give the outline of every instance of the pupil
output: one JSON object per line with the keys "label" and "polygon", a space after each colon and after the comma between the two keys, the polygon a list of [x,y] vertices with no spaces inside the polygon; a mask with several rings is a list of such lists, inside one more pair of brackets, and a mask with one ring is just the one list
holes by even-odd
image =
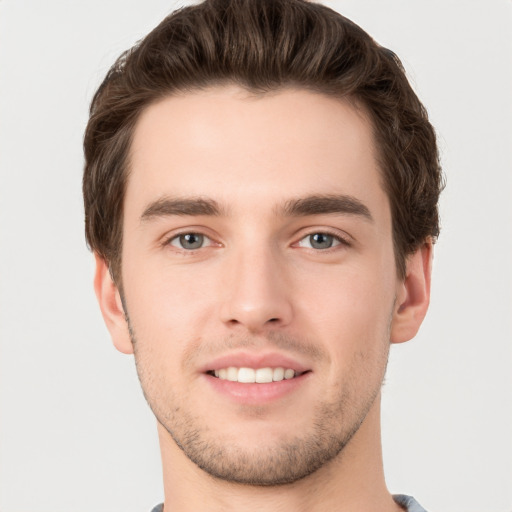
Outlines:
{"label": "pupil", "polygon": [[333,236],[331,235],[321,233],[317,233],[310,236],[310,242],[312,247],[318,249],[326,249],[331,247],[333,242]]}
{"label": "pupil", "polygon": [[203,243],[203,235],[192,233],[188,234],[182,235],[180,237],[180,242],[183,248],[188,249],[196,249],[201,247]]}

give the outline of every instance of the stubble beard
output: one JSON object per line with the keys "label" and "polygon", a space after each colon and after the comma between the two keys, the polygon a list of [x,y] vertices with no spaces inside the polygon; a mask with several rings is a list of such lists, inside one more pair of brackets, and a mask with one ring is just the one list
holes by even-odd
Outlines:
{"label": "stubble beard", "polygon": [[[257,450],[250,450],[242,444],[224,441],[211,428],[204,417],[194,415],[169,387],[156,380],[138,350],[139,344],[130,325],[137,371],[145,398],[157,420],[169,434],[176,444],[191,461],[214,478],[233,483],[257,486],[279,486],[293,483],[312,474],[341,454],[363,422],[379,394],[384,377],[389,349],[384,353],[380,379],[376,379],[373,388],[365,390],[364,398],[360,396],[361,390],[344,381],[334,399],[320,401],[310,413],[312,418],[308,431],[293,436],[288,433],[286,438],[282,438],[267,446],[259,446]],[[350,370],[357,373],[365,363],[365,355],[361,353],[356,357],[357,361]]]}
{"label": "stubble beard", "polygon": [[279,486],[293,483],[314,473],[339,455],[358,430],[374,400],[372,400],[354,424],[344,425],[343,417],[344,409],[340,404],[323,403],[315,409],[313,425],[308,432],[276,442],[271,446],[265,446],[249,451],[245,446],[224,443],[218,440],[209,428],[183,413],[169,421],[160,414],[154,413],[158,420],[189,459],[212,477],[228,482],[256,486]]}

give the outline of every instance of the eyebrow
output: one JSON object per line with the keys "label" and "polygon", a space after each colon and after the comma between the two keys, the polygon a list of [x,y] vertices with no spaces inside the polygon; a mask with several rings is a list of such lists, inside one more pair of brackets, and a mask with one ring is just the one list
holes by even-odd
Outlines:
{"label": "eyebrow", "polygon": [[145,209],[141,216],[141,221],[147,221],[157,217],[174,216],[219,216],[224,212],[217,202],[211,199],[199,197],[192,197],[174,198],[164,197],[149,204]]}
{"label": "eyebrow", "polygon": [[357,198],[347,195],[313,195],[307,197],[290,200],[285,203],[282,212],[285,216],[303,216],[327,214],[340,214],[360,216],[372,222],[373,218],[368,207]]}
{"label": "eyebrow", "polygon": [[[346,195],[312,195],[286,201],[284,205],[276,210],[277,214],[289,217],[298,216],[306,216],[326,214],[339,214],[360,216],[368,220],[373,221],[369,208],[357,198]],[[198,197],[181,197],[177,198],[163,197],[149,204],[141,215],[141,221],[147,221],[158,217],[175,216],[220,216],[226,214],[226,210],[220,206],[218,202],[210,198]]]}

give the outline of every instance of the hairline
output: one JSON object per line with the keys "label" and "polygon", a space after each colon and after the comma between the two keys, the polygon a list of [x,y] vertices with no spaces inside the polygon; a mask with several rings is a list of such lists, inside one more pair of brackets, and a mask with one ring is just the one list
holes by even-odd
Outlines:
{"label": "hairline", "polygon": [[122,287],[122,263],[124,219],[124,206],[130,175],[132,171],[132,152],[134,137],[141,117],[149,108],[174,97],[181,97],[219,88],[237,87],[248,94],[247,99],[262,99],[270,95],[296,91],[306,91],[346,103],[353,108],[353,111],[369,124],[373,154],[378,172],[380,185],[385,194],[390,210],[392,225],[392,238],[395,261],[395,268],[400,278],[404,278],[403,266],[408,254],[400,255],[399,248],[396,243],[395,230],[395,220],[392,209],[392,203],[385,176],[385,161],[377,127],[370,110],[365,103],[357,94],[332,90],[325,88],[290,81],[267,88],[257,88],[234,78],[227,78],[220,80],[213,80],[207,84],[193,84],[186,87],[180,87],[170,88],[167,93],[158,92],[138,110],[127,125],[128,131],[127,140],[128,148],[122,166],[122,172],[123,188],[122,203],[115,239],[118,243],[116,249],[108,263],[111,276],[118,287]]}

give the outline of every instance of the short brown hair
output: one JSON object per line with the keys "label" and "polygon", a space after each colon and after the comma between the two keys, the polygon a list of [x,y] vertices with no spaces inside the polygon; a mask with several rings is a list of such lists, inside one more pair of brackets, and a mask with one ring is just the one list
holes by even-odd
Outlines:
{"label": "short brown hair", "polygon": [[397,270],[400,277],[405,277],[405,259],[430,237],[435,240],[439,233],[438,200],[443,184],[434,130],[422,105],[407,80],[402,65],[394,53],[378,44],[356,24],[327,7],[304,0],[207,0],[201,4],[180,9],[168,16],[140,42],[120,56],[110,70],[93,98],[84,140],[85,166],[83,181],[87,245],[108,262],[114,279],[120,281],[123,211],[123,203],[127,180],[128,156],[134,127],[142,111],[150,104],[177,91],[195,90],[221,84],[236,84],[252,91],[262,93],[290,86],[307,89],[340,98],[349,98],[364,106],[372,121],[384,186],[390,202],[393,225],[393,238]]}

